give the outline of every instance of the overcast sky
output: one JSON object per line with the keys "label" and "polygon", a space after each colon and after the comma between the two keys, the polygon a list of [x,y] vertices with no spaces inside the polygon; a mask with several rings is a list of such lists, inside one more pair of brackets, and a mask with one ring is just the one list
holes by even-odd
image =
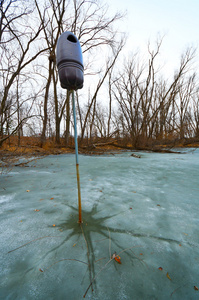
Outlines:
{"label": "overcast sky", "polygon": [[199,0],[105,0],[109,5],[111,13],[118,11],[126,11],[127,15],[121,24],[121,30],[127,32],[129,36],[128,43],[128,47],[129,51],[134,51],[139,48],[142,51],[147,51],[147,45],[149,40],[154,45],[158,35],[164,36],[163,43],[161,49],[161,58],[167,72],[172,68],[172,73],[180,63],[180,57],[182,53],[187,47],[192,45],[195,47],[199,47]]}

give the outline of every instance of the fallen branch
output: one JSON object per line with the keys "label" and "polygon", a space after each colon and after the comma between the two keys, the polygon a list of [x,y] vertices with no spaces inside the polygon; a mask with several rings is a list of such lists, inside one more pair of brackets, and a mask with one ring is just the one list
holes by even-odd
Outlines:
{"label": "fallen branch", "polygon": [[36,157],[32,159],[27,161],[28,162],[22,162],[14,165],[18,167],[19,166],[23,166],[31,162],[39,159],[44,159],[42,158],[46,157],[46,155],[41,156],[43,157]]}
{"label": "fallen branch", "polygon": [[[83,297],[84,298],[85,298],[87,293],[94,282],[99,275],[106,267],[111,261],[115,259],[115,258],[114,254],[111,259],[103,266],[92,280],[89,285]],[[133,246],[129,248],[123,250],[117,254],[118,256],[122,253],[135,247],[139,247],[137,246]]]}
{"label": "fallen branch", "polygon": [[85,298],[88,291],[97,277],[101,272],[104,268],[105,270],[105,267],[115,258],[111,258],[100,270],[93,279],[90,283],[83,297]]}
{"label": "fallen branch", "polygon": [[141,158],[141,156],[139,155],[137,155],[133,153],[132,152],[131,156],[137,158]]}

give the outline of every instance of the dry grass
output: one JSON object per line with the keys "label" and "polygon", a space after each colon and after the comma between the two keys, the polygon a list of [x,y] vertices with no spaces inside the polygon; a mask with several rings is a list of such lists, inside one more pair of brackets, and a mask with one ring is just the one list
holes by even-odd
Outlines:
{"label": "dry grass", "polygon": [[[12,136],[4,142],[0,150],[0,158],[3,157],[16,156],[14,157],[37,155],[35,156],[44,155],[55,154],[70,153],[74,153],[74,142],[73,137],[70,137],[68,146],[65,146],[65,140],[63,139],[60,140],[60,144],[56,144],[53,138],[46,140],[42,147],[40,137],[20,137],[20,146],[18,146],[18,136]],[[120,151],[121,149],[136,150],[130,142],[126,140],[121,140],[100,138],[96,138],[91,140],[87,139],[83,140],[81,144],[79,142],[79,152],[89,154],[103,154],[101,153]],[[155,140],[151,140],[145,145],[138,147],[138,150],[156,150],[168,148],[171,149],[174,147],[199,147],[199,139],[190,139],[178,140],[169,138],[161,141]]]}

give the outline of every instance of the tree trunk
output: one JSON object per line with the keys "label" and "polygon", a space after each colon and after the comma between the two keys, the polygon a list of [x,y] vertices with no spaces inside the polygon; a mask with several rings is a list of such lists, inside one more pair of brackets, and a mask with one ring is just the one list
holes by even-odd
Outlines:
{"label": "tree trunk", "polygon": [[56,143],[59,144],[60,144],[60,125],[61,117],[59,117],[59,106],[57,94],[57,80],[55,76],[55,66],[54,64],[52,78],[53,78],[53,82],[54,96],[55,112],[55,118],[56,134]]}
{"label": "tree trunk", "polygon": [[48,102],[49,89],[50,87],[52,72],[52,62],[53,61],[49,60],[49,69],[48,78],[45,91],[44,102],[44,110],[43,127],[41,137],[41,146],[42,148],[45,141],[46,137],[46,132],[48,116],[47,106]]}

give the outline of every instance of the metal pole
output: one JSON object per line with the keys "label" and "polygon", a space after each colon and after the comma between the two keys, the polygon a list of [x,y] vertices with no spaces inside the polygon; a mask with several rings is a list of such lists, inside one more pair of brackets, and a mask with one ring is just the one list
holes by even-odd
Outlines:
{"label": "metal pole", "polygon": [[77,182],[78,194],[78,198],[79,216],[79,223],[82,223],[81,210],[81,197],[80,184],[79,167],[78,150],[77,132],[76,119],[75,103],[74,94],[74,90],[72,90],[72,102],[73,108],[74,126],[74,134],[75,146],[76,164],[76,168]]}

